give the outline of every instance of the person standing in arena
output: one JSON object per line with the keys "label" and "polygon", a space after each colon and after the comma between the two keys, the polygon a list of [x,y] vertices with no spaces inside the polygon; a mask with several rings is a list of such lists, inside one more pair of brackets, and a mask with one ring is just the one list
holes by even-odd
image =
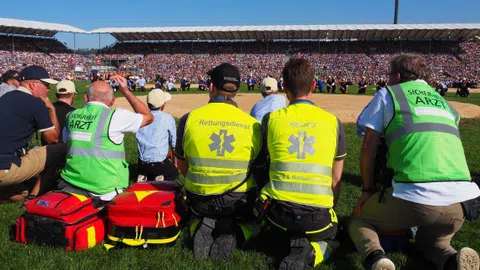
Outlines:
{"label": "person standing in arena", "polygon": [[6,93],[17,89],[20,85],[19,78],[19,74],[17,71],[13,70],[8,70],[2,75],[1,79],[2,83],[0,85],[0,97]]}
{"label": "person standing in arena", "polygon": [[103,201],[109,201],[128,185],[129,173],[128,164],[125,160],[124,137],[126,133],[136,133],[140,128],[152,123],[153,117],[147,106],[129,91],[126,79],[119,75],[115,75],[110,78],[119,83],[119,89],[136,113],[123,109],[110,109],[116,100],[113,91],[108,82],[98,81],[90,85],[85,96],[86,105],[82,108],[74,111],[67,116],[66,125],[63,132],[63,138],[68,146],[66,163],[61,173],[61,178],[58,184],[58,189],[83,195],[96,197]]}
{"label": "person standing in arena", "polygon": [[[418,230],[415,237],[415,244],[418,252],[438,269],[479,269],[480,264],[477,252],[470,248],[463,248],[458,251],[453,248],[450,243],[455,234],[462,228],[465,216],[461,203],[478,197],[480,193],[478,186],[472,182],[458,128],[460,116],[439,94],[423,80],[429,77],[428,65],[422,57],[412,54],[400,54],[392,58],[389,76],[389,87],[380,89],[373,99],[361,113],[357,122],[359,133],[364,135],[360,159],[362,186],[362,195],[353,211],[348,231],[362,259],[365,269],[395,269],[395,265],[385,254],[379,240],[378,233],[401,230],[417,226]],[[375,155],[382,136],[384,136],[388,146],[387,167],[393,170],[392,186],[380,194],[374,187],[373,176]]]}
{"label": "person standing in arena", "polygon": [[366,92],[367,84],[368,84],[365,77],[361,77],[363,78],[358,82],[358,94],[365,94]]}
{"label": "person standing in arena", "polygon": [[248,91],[253,91],[255,86],[255,79],[250,75],[249,75],[246,81],[248,89]]}
{"label": "person standing in arena", "polygon": [[334,95],[336,88],[335,80],[336,79],[332,78],[332,76],[328,76],[328,78],[326,82],[327,84],[327,93],[333,93]]}
{"label": "person standing in arena", "polygon": [[254,105],[251,111],[250,115],[256,119],[261,122],[263,117],[266,113],[270,112],[286,107],[286,100],[284,96],[278,94],[277,81],[273,78],[268,77],[263,80],[260,86],[260,90],[264,98]]}
{"label": "person standing in arena", "polygon": [[303,269],[310,266],[315,266],[329,258],[337,244],[331,240],[336,236],[338,224],[337,217],[333,208],[338,200],[340,193],[340,183],[346,151],[346,144],[343,126],[336,116],[318,107],[311,101],[314,88],[312,65],[305,59],[292,59],[287,62],[282,72],[285,83],[285,91],[290,102],[288,107],[266,114],[262,121],[263,144],[266,152],[260,155],[270,156],[269,171],[269,179],[262,189],[258,202],[262,203],[255,207],[258,217],[264,216],[263,220],[277,238],[284,238],[288,241],[289,254],[280,262],[280,269]]}
{"label": "person standing in arena", "polygon": [[[0,98],[1,127],[0,132],[0,198],[1,202],[22,200],[25,198],[30,199],[48,191],[46,187],[51,186],[51,182],[56,180],[51,173],[56,168],[65,160],[65,144],[57,144],[60,131],[55,108],[48,98],[50,84],[55,84],[59,82],[51,79],[48,73],[42,66],[30,66],[23,69],[19,74],[20,85],[17,90],[8,92]],[[36,131],[40,132],[42,137],[48,145],[29,150],[28,145]]]}
{"label": "person standing in arena", "polygon": [[176,148],[174,152],[179,170],[185,177],[185,185],[187,197],[194,217],[190,226],[190,235],[193,240],[193,253],[196,258],[229,258],[233,249],[241,247],[243,243],[253,236],[252,217],[253,204],[256,192],[255,174],[254,168],[262,166],[263,157],[259,155],[261,144],[260,123],[237,107],[234,99],[238,92],[241,81],[238,69],[231,64],[223,63],[208,72],[213,85],[211,90],[209,103],[183,116],[178,124]]}
{"label": "person standing in arena", "polygon": [[153,123],[140,129],[136,135],[138,143],[138,175],[137,182],[149,181],[176,180],[179,174],[178,170],[167,157],[169,152],[169,147],[175,150],[176,136],[176,131],[175,120],[170,114],[163,112],[167,101],[171,100],[171,95],[160,89],[153,89],[147,96],[147,104],[154,118]]}

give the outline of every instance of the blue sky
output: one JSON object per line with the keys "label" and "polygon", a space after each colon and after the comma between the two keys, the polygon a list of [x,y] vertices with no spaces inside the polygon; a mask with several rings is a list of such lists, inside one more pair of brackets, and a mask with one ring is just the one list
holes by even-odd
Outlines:
{"label": "blue sky", "polygon": [[[233,0],[190,0],[156,1],[152,0],[116,1],[105,0],[89,1],[55,0],[26,0],[22,1],[3,1],[0,10],[0,17],[68,24],[88,31],[103,27],[142,27],[165,26],[201,26],[224,25],[274,25],[297,24],[352,24],[393,23],[394,0],[305,0],[283,1],[258,0],[254,1],[246,0],[237,1]],[[480,23],[480,0],[400,0],[399,17],[399,23]],[[98,35],[76,35],[76,48],[98,48]],[[73,34],[57,34],[57,38],[73,49]],[[101,35],[101,47],[112,43],[116,40],[109,35]]]}

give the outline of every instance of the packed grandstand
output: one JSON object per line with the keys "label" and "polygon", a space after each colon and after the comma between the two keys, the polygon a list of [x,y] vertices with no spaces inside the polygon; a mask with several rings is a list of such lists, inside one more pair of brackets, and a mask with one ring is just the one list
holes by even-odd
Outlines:
{"label": "packed grandstand", "polygon": [[[424,56],[430,65],[433,76],[432,80],[441,80],[448,84],[465,79],[472,83],[480,82],[480,41],[475,36],[480,27],[464,30],[445,29],[440,31],[433,25],[424,25],[406,26],[399,32],[388,29],[388,35],[380,34],[384,28],[380,27],[369,30],[372,34],[346,36],[346,31],[339,32],[342,27],[337,27],[338,34],[333,34],[331,38],[312,39],[312,31],[305,37],[305,29],[286,30],[287,36],[281,36],[281,30],[278,39],[266,39],[271,28],[265,27],[262,36],[247,34],[241,37],[242,32],[231,31],[231,36],[226,35],[223,30],[217,30],[218,36],[191,29],[179,30],[173,34],[169,31],[152,29],[129,29],[133,34],[123,33],[122,28],[114,29],[99,29],[90,33],[109,33],[118,39],[115,44],[80,55],[53,37],[53,32],[43,35],[38,32],[13,31],[18,25],[11,28],[3,27],[4,34],[0,35],[0,72],[34,64],[45,66],[54,77],[61,78],[72,75],[78,80],[87,80],[92,67],[108,66],[105,76],[115,71],[133,75],[143,74],[148,81],[153,81],[157,74],[177,82],[186,77],[193,82],[206,78],[206,71],[223,62],[231,63],[240,68],[242,78],[253,77],[259,79],[268,76],[279,77],[279,72],[287,59],[291,57],[302,57],[312,62],[318,77],[330,76],[356,82],[364,76],[370,84],[385,76],[388,71],[388,60],[396,53],[414,52]],[[188,40],[197,32],[203,35],[198,34],[197,40]],[[261,28],[256,28],[256,33],[261,32]],[[74,32],[76,30],[62,30]]]}

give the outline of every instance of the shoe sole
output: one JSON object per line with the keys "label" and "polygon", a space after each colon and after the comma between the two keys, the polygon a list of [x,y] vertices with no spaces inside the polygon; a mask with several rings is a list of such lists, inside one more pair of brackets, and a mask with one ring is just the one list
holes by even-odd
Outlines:
{"label": "shoe sole", "polygon": [[297,239],[295,240],[291,240],[291,250],[288,256],[281,261],[279,266],[279,270],[304,270],[307,266],[308,254],[313,248],[310,244],[308,240],[304,239]]}
{"label": "shoe sole", "polygon": [[463,248],[458,252],[457,257],[457,269],[464,270],[478,270],[480,267],[480,261],[478,253],[474,250],[470,248]]}
{"label": "shoe sole", "polygon": [[382,259],[381,259],[376,263],[373,265],[372,270],[395,270],[395,266],[391,260],[384,258]]}
{"label": "shoe sole", "polygon": [[214,241],[212,234],[215,225],[215,221],[212,219],[204,217],[200,225],[199,224],[200,228],[195,232],[193,240],[193,253],[195,258],[201,259],[208,258],[209,253],[212,245]]}
{"label": "shoe sole", "polygon": [[213,243],[210,250],[210,258],[215,259],[221,259],[226,260],[230,257],[232,252],[236,247],[236,241],[234,236],[232,235],[220,235]]}

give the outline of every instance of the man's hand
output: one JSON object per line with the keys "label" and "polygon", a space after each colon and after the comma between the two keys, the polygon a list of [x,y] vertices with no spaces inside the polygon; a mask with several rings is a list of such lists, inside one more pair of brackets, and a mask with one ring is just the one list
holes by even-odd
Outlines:
{"label": "man's hand", "polygon": [[115,76],[111,76],[110,79],[116,82],[119,86],[119,90],[123,93],[130,90],[129,89],[127,84],[127,80],[123,77],[119,75],[113,75]]}
{"label": "man's hand", "polygon": [[362,195],[358,201],[356,206],[354,208],[352,212],[352,216],[360,217],[362,213],[362,208],[364,204],[373,194],[374,193],[367,192],[363,192]]}
{"label": "man's hand", "polygon": [[45,104],[48,110],[51,111],[55,111],[55,108],[51,101],[49,100],[48,96],[46,97],[41,97],[41,99]]}

